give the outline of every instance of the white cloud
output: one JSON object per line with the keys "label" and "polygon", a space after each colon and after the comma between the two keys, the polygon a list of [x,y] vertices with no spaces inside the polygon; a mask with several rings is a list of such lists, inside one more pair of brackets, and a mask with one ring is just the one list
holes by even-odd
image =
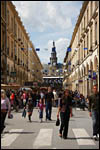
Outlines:
{"label": "white cloud", "polygon": [[[11,1],[14,3],[24,25],[28,33],[29,31],[30,35],[30,38],[33,39],[32,41],[35,46],[40,45],[40,52],[38,52],[38,56],[39,56],[42,63],[47,63],[50,61],[50,57],[52,48],[52,41],[55,40],[57,54],[58,58],[58,62],[63,62],[64,56],[65,58],[66,51],[71,39],[70,39],[74,28],[76,19],[79,14],[81,6],[82,1]],[[48,46],[48,51],[45,51],[44,48],[47,48]],[[35,40],[35,44],[34,42]]]}
{"label": "white cloud", "polygon": [[[64,59],[66,52],[67,48],[69,45],[70,40],[65,38],[61,38],[57,40],[56,39],[55,44],[56,50],[58,59],[58,63],[61,62],[62,63]],[[47,46],[48,50],[47,51],[42,47],[40,51],[39,53],[38,51],[38,56],[39,56],[42,62],[43,63],[47,63],[47,65],[49,61],[50,63],[50,59],[53,45],[53,41],[51,40],[49,41],[48,42]]]}
{"label": "white cloud", "polygon": [[78,16],[77,15],[79,11],[74,5],[75,1],[74,3],[67,2],[63,2],[49,1],[17,1],[13,1],[14,5],[15,3],[16,8],[18,11],[22,19],[22,20],[27,28],[31,28],[33,31],[37,31],[35,30],[42,32],[46,31],[48,28],[55,29],[62,29],[62,30],[71,28],[72,26],[72,18],[76,16]]}

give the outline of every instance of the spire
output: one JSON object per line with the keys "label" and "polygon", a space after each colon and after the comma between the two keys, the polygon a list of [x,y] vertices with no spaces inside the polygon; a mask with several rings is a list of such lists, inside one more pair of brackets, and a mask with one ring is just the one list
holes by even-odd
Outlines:
{"label": "spire", "polygon": [[53,47],[55,47],[55,42],[53,40]]}
{"label": "spire", "polygon": [[53,44],[52,51],[53,53],[56,52],[55,42],[53,40]]}

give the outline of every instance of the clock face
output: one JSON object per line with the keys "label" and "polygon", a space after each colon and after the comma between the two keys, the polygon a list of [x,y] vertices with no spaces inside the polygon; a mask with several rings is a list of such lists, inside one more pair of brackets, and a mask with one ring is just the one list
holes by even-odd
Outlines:
{"label": "clock face", "polygon": [[56,63],[54,61],[53,65],[56,66]]}

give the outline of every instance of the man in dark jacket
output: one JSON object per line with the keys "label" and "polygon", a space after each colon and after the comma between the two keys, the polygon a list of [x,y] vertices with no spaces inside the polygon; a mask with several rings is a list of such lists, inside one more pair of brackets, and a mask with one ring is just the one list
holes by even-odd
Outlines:
{"label": "man in dark jacket", "polygon": [[51,87],[48,87],[48,91],[45,95],[45,99],[46,111],[46,120],[49,119],[47,120],[51,120],[51,116],[52,108],[52,102],[54,98],[54,97]]}
{"label": "man in dark jacket", "polygon": [[96,141],[99,137],[99,94],[97,90],[97,85],[94,85],[93,88],[93,93],[89,98],[89,108],[90,116],[92,116],[93,124],[93,137]]}

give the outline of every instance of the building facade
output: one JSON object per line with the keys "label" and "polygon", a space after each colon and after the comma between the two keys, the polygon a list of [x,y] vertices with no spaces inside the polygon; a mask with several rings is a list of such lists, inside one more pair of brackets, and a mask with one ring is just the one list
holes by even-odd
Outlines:
{"label": "building facade", "polygon": [[37,54],[34,47],[33,43],[30,41],[29,44],[29,48],[30,46],[28,53],[28,81],[32,81],[41,83],[42,81],[43,76],[42,73],[43,67]]}
{"label": "building facade", "polygon": [[6,1],[2,1],[1,4],[1,83],[2,83],[6,82],[6,73],[7,75],[6,69],[7,65],[5,64],[7,64],[6,49],[7,44],[6,35],[7,37],[6,29],[7,23],[6,10],[7,6],[6,5]]}
{"label": "building facade", "polygon": [[[6,62],[5,60],[6,67],[5,72],[6,70],[5,76],[6,80],[2,82],[7,84],[14,83],[21,85],[24,85],[25,82],[28,82],[28,80],[33,80],[34,78],[34,77],[31,72],[32,72],[32,67],[31,67],[28,69],[29,66],[28,63],[32,66],[33,64],[30,64],[33,63],[32,61],[30,62],[29,59],[30,55],[29,54],[29,46],[30,40],[27,32],[26,31],[20,18],[17,11],[16,11],[15,7],[11,1],[6,1],[6,37],[4,41],[4,36],[0,36],[2,37],[1,41],[3,42],[6,47]],[[35,51],[35,47],[33,51],[35,57],[37,58],[38,57]],[[2,0],[1,4],[3,5],[4,2]],[[30,79],[29,77],[29,72],[31,75]],[[32,59],[30,60],[34,59],[35,58],[30,58]],[[38,61],[40,64],[42,63]],[[3,11],[2,14],[4,13]],[[35,64],[36,62],[34,61]],[[41,75],[40,78],[42,77]],[[4,68],[3,66],[2,68]],[[5,41],[6,40],[6,43]],[[2,45],[3,47],[3,44]],[[2,50],[2,47],[1,48]]]}
{"label": "building facade", "polygon": [[[76,24],[74,30],[71,41],[69,47],[71,48],[71,52],[68,52],[68,56],[67,54],[64,60],[65,64],[66,63],[65,67],[67,70],[67,71],[64,78],[65,78],[64,82],[63,83],[65,86],[67,83],[67,87],[72,90],[77,90],[81,93],[86,97],[92,94],[92,88],[94,84],[98,84],[98,91],[99,89],[99,1],[84,1]],[[70,66],[69,64],[70,61]]]}

